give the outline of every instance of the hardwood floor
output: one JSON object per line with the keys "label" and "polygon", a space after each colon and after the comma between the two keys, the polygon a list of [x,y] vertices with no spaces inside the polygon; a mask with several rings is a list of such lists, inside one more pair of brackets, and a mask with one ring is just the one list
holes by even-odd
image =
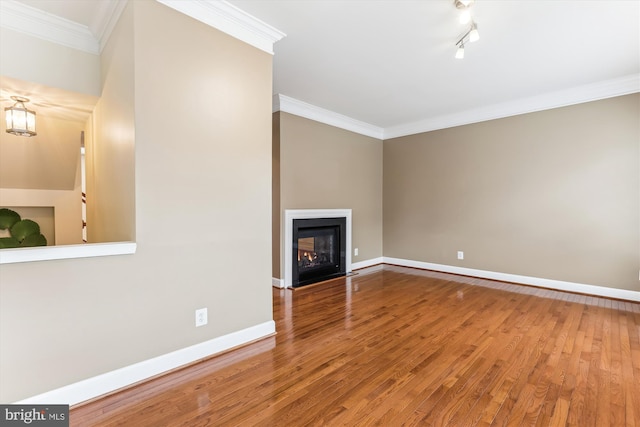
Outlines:
{"label": "hardwood floor", "polygon": [[309,426],[413,425],[454,426],[525,425],[552,426],[640,426],[640,304],[387,265],[362,270],[356,275],[294,290],[273,290],[277,335],[86,405],[71,410],[72,426]]}

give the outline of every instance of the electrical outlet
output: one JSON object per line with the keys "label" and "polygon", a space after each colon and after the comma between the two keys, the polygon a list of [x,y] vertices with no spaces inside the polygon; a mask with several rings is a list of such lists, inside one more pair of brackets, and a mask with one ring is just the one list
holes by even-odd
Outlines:
{"label": "electrical outlet", "polygon": [[464,252],[462,251],[458,251],[457,254],[457,259],[459,260],[463,260],[464,258]]}
{"label": "electrical outlet", "polygon": [[195,312],[195,326],[197,327],[206,325],[208,322],[208,315],[207,308],[203,308],[201,309],[197,309]]}
{"label": "electrical outlet", "polygon": [[355,248],[354,251],[354,256],[358,256],[359,252],[358,248]]}

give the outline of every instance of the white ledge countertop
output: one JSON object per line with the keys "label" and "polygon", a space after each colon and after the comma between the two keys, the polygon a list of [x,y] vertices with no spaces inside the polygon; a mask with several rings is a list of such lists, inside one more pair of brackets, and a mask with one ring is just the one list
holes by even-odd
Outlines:
{"label": "white ledge countertop", "polygon": [[135,242],[112,242],[110,243],[96,243],[39,247],[20,248],[12,249],[0,249],[0,264],[6,264],[26,262],[92,257],[118,255],[135,254],[137,246]]}

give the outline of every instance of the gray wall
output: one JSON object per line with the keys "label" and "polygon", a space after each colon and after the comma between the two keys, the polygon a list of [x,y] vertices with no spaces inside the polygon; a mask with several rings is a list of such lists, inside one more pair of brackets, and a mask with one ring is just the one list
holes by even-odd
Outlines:
{"label": "gray wall", "polygon": [[[0,402],[11,402],[272,320],[271,285],[271,56],[153,1],[132,1],[125,12],[133,26],[135,102],[135,197],[137,254],[132,255],[0,265]],[[194,309],[209,308],[209,325],[195,329]],[[246,267],[247,252],[252,253],[250,267]],[[182,121],[190,126],[175,126]]]}
{"label": "gray wall", "polygon": [[[639,94],[620,97],[393,139],[384,142],[384,256],[639,291],[638,272],[640,268],[640,164]],[[456,254],[460,250],[465,252],[465,260],[457,260]]]}

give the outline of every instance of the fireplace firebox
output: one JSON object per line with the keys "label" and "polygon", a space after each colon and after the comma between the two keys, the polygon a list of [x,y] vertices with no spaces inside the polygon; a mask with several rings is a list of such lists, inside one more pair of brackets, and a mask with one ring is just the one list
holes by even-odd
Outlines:
{"label": "fireplace firebox", "polygon": [[346,217],[338,217],[334,218],[293,219],[292,241],[292,287],[298,287],[340,276],[346,275]]}

